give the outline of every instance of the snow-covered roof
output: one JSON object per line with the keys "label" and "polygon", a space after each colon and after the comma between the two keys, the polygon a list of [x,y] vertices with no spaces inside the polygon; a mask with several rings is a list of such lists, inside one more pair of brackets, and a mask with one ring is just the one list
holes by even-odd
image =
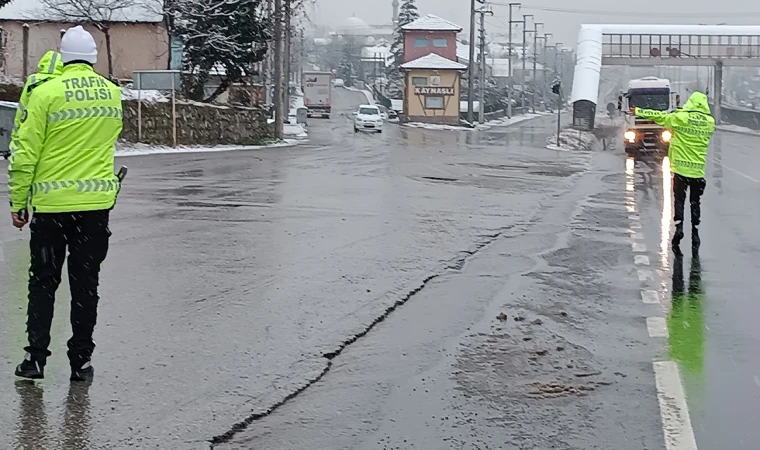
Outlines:
{"label": "snow-covered roof", "polygon": [[389,46],[377,45],[378,46],[364,47],[361,50],[361,55],[362,59],[369,60],[379,58],[389,63],[392,55]]}
{"label": "snow-covered roof", "polygon": [[630,24],[583,24],[579,32],[577,42],[576,59],[571,98],[571,102],[586,100],[596,104],[598,100],[600,76],[602,65],[602,43],[604,34],[668,35],[721,36],[760,36],[760,26],[689,25],[652,25]]}
{"label": "snow-covered roof", "polygon": [[[494,59],[487,58],[486,61],[492,70],[492,77],[501,78],[509,77],[509,58],[492,58]],[[512,71],[518,70],[522,70],[522,62],[518,62],[513,59],[512,66]],[[532,61],[526,61],[526,71],[530,73],[533,69],[533,62]],[[536,63],[536,71],[544,71],[545,67],[541,63]]]}
{"label": "snow-covered roof", "polygon": [[428,14],[402,27],[402,30],[409,31],[453,31],[458,32],[462,31],[462,27],[432,14]]}
{"label": "snow-covered roof", "polygon": [[[161,12],[163,8],[163,4],[162,0],[142,0],[127,8],[107,10],[107,13],[100,19],[115,22],[124,22],[159,23],[163,21],[163,16]],[[42,0],[14,0],[10,4],[0,8],[0,20],[15,21],[63,21],[61,18],[44,6]]]}
{"label": "snow-covered roof", "polygon": [[401,65],[401,68],[408,70],[415,69],[451,70],[466,70],[467,66],[443,57],[434,53],[432,53]]}

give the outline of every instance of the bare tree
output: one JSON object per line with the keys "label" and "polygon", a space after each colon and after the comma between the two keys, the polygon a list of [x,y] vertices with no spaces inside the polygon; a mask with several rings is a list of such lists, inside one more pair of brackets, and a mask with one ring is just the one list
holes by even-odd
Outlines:
{"label": "bare tree", "polygon": [[111,26],[117,22],[134,22],[142,14],[147,11],[153,0],[39,0],[46,9],[51,20],[81,24],[91,24],[104,34],[108,61],[108,76],[112,78],[114,73],[111,40]]}

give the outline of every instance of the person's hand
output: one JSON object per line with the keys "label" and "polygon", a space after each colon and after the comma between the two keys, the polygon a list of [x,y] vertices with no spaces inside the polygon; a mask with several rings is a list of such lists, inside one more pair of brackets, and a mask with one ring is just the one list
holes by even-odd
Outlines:
{"label": "person's hand", "polygon": [[11,215],[14,228],[15,227],[19,229],[22,229],[28,222],[28,220],[19,213],[15,212],[12,212]]}

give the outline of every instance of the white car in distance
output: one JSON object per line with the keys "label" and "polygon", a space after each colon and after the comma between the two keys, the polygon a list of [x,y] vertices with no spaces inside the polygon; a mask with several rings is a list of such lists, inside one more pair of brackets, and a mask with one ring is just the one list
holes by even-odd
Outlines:
{"label": "white car in distance", "polygon": [[360,105],[358,111],[353,113],[354,119],[354,132],[364,131],[368,131],[380,133],[382,132],[383,124],[383,119],[380,111],[378,107],[373,105]]}

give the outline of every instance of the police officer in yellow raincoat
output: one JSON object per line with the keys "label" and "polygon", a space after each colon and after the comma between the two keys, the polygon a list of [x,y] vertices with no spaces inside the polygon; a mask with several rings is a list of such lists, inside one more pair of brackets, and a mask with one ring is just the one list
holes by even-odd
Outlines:
{"label": "police officer in yellow raincoat", "polygon": [[68,250],[68,271],[72,297],[71,310],[72,338],[67,342],[72,381],[91,381],[94,372],[90,361],[95,345],[92,337],[97,318],[98,290],[100,267],[107,254],[109,238],[109,211],[113,208],[120,183],[114,172],[114,154],[116,142],[122,130],[121,89],[94,71],[93,66],[97,60],[97,46],[91,34],[79,26],[67,30],[61,41],[61,59],[64,66],[60,75],[36,87],[22,115],[17,137],[12,142],[12,152],[8,169],[12,221],[14,226],[22,229],[27,223],[29,209],[33,214],[31,222],[31,257],[27,330],[29,343],[24,360],[16,369],[16,376],[34,379],[43,378],[45,365],[49,355],[50,333],[56,291],[61,281],[63,264]]}

